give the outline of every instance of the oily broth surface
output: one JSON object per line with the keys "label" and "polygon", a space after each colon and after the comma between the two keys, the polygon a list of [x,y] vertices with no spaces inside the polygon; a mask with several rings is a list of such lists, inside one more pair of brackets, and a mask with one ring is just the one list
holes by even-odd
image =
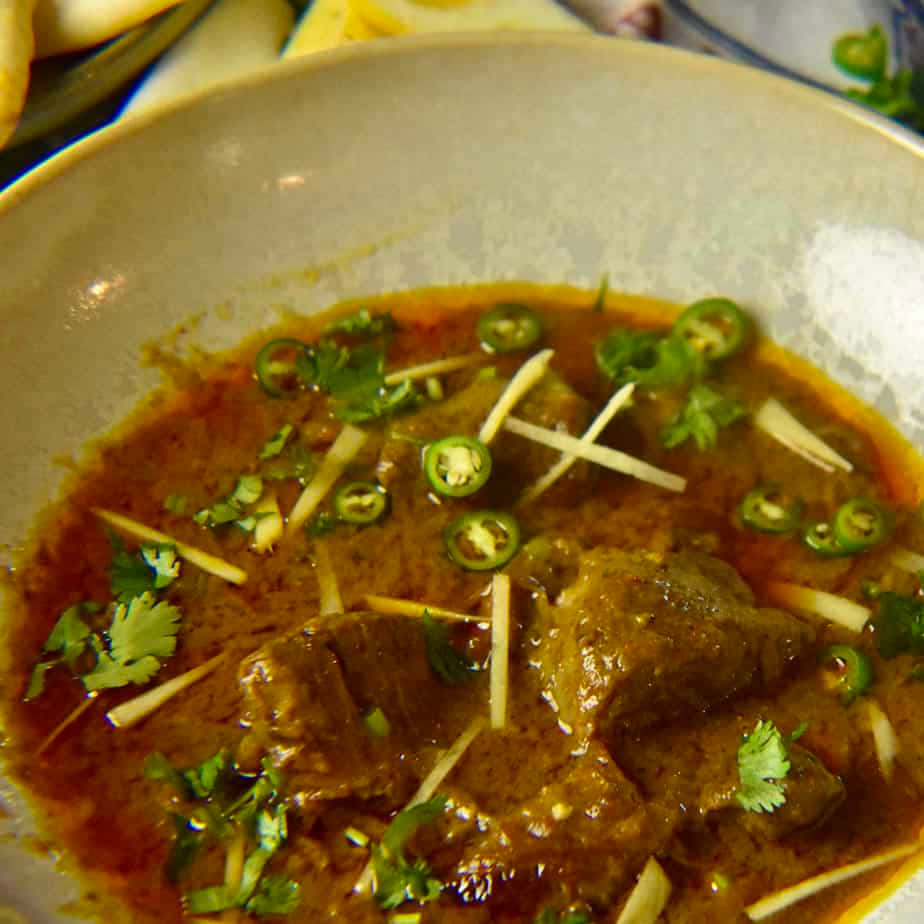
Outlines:
{"label": "oily broth surface", "polygon": [[[227,494],[268,438],[287,422],[301,425],[305,441],[321,454],[340,428],[320,395],[308,393],[291,402],[267,399],[252,378],[253,357],[267,334],[179,376],[183,384],[157,397],[99,445],[59,501],[44,512],[12,585],[20,607],[6,647],[17,654],[3,690],[9,773],[30,791],[50,836],[93,889],[122,898],[135,921],[180,920],[179,893],[160,876],[170,839],[162,786],[142,778],[146,755],[158,749],[179,766],[192,764],[240,739],[236,669],[241,658],[274,637],[294,630],[319,608],[317,582],[308,542],[298,537],[263,559],[247,549],[248,538],[235,531],[210,531],[162,509],[168,494],[186,494],[192,512]],[[679,401],[669,393],[639,397],[630,418],[617,418],[601,440],[690,479],[680,496],[606,472],[580,504],[556,503],[555,494],[519,515],[525,538],[541,533],[577,536],[582,544],[667,550],[678,532],[710,532],[718,555],[737,568],[759,596],[768,575],[859,598],[859,582],[882,571],[883,559],[876,551],[857,559],[819,560],[797,543],[741,530],[732,514],[743,495],[759,481],[777,480],[809,500],[808,515],[820,514],[853,495],[871,494],[896,507],[909,508],[919,500],[923,465],[887,424],[798,361],[763,341],[721,367],[712,381],[754,410],[771,394],[856,464],[855,474],[825,475],[745,423],[723,432],[715,452],[661,448],[656,434]],[[219,669],[133,730],[113,731],[103,719],[105,710],[138,693],[138,688],[109,691],[41,757],[34,753],[51,729],[81,701],[81,686],[60,669],[49,673],[46,693],[34,703],[20,702],[31,668],[60,611],[82,599],[108,600],[109,539],[91,510],[95,505],[116,510],[229,560],[248,571],[248,583],[235,588],[186,564],[171,593],[181,598],[184,615],[177,651],[155,678],[161,682],[224,650],[228,656]],[[716,823],[708,838],[686,838],[663,862],[675,889],[665,918],[673,924],[736,919],[733,909],[782,885],[916,836],[922,819],[916,787],[901,767],[888,791],[881,784],[867,734],[848,720],[836,699],[822,697],[815,667],[807,665],[779,697],[746,697],[733,706],[740,723],[768,713],[783,727],[795,727],[808,710],[818,715],[803,740],[836,772],[844,737],[862,755],[847,780],[849,802],[822,832],[801,832],[782,843],[756,845],[740,825]],[[678,310],[662,303],[610,294],[605,314],[592,313],[593,293],[507,285],[420,293],[362,302],[375,313],[389,309],[401,326],[389,355],[389,370],[477,349],[473,322],[482,309],[501,300],[523,300],[543,312],[547,345],[557,350],[552,366],[598,408],[609,394],[592,363],[592,343],[617,323],[664,327]],[[341,528],[325,537],[339,576],[346,610],[360,608],[366,591],[415,599],[459,610],[479,604],[488,578],[459,570],[443,556],[441,531],[449,512],[435,508],[421,485],[395,500],[390,518],[365,530]],[[317,907],[348,892],[366,858],[343,841],[342,829],[360,820],[368,834],[380,834],[385,822],[358,804],[335,807],[322,821],[320,839],[330,852]],[[527,757],[541,746],[567,751],[549,716],[534,719],[542,707],[528,677],[512,691],[510,747]],[[832,921],[873,885],[874,875],[827,892],[777,917],[781,921]],[[657,774],[679,728],[646,730],[629,765],[637,775]],[[313,856],[290,845],[280,868],[291,876],[316,876]],[[453,774],[452,784],[478,792],[479,743]],[[372,476],[380,439],[373,434],[351,468],[356,477]],[[315,339],[326,317],[289,323],[273,335]],[[924,549],[924,534],[910,517],[899,516],[898,536],[905,544]],[[222,878],[218,859],[197,868],[191,889]],[[432,741],[410,758],[423,776],[437,752]],[[725,895],[713,895],[708,876],[720,869],[734,884]],[[512,489],[500,483],[481,506],[503,506]],[[472,380],[472,370],[445,377],[447,395]],[[899,734],[924,740],[924,720],[910,719]],[[341,913],[359,921],[380,919],[351,902]],[[843,630],[825,626],[822,637],[828,642],[855,640]],[[511,787],[531,785],[508,768],[496,770]],[[701,740],[703,760],[723,749],[723,741]],[[282,511],[289,510],[299,490],[293,485],[279,495]],[[876,663],[883,682],[903,695],[885,663]],[[482,908],[458,912],[460,921],[486,921]],[[513,372],[522,355],[496,361],[501,373]],[[440,908],[441,920],[455,920],[456,912]],[[877,801],[856,796],[875,790]]]}

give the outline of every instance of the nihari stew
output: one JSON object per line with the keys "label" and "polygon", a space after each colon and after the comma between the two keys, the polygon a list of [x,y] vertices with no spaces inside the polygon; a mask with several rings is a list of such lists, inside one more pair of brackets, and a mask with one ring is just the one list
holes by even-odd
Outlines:
{"label": "nihari stew", "polygon": [[16,601],[5,690],[7,772],[30,790],[51,838],[99,901],[105,896],[138,922],[286,917],[293,921],[492,922],[828,922],[875,899],[919,863],[924,760],[924,523],[919,508],[922,466],[887,425],[816,373],[759,338],[746,311],[727,298],[706,298],[682,310],[625,296],[512,286],[424,292],[354,305],[292,323],[228,355],[174,370],[176,381],[103,443],[41,519],[28,552],[9,580]]}

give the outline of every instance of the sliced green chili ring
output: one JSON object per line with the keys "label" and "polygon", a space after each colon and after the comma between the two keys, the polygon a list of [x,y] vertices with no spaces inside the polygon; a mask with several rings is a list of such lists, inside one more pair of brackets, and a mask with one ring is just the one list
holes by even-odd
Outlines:
{"label": "sliced green chili ring", "polygon": [[501,567],[513,557],[520,545],[520,529],[517,520],[510,514],[489,510],[483,510],[463,515],[444,529],[443,535],[445,547],[451,560],[465,570],[482,571]]}
{"label": "sliced green chili ring", "polygon": [[489,479],[492,468],[492,457],[488,448],[477,438],[459,435],[452,435],[429,445],[424,454],[424,471],[430,485],[438,494],[449,497],[466,497],[478,491]]}
{"label": "sliced green chili ring", "polygon": [[536,343],[543,335],[543,322],[537,312],[523,305],[512,303],[499,305],[483,314],[478,320],[476,330],[480,341],[485,348],[496,353],[505,353],[526,349]]}
{"label": "sliced green chili ring", "polygon": [[842,505],[835,514],[832,525],[835,539],[848,555],[864,551],[877,544],[887,537],[890,531],[890,518],[886,510],[873,500],[862,498],[856,498]]}
{"label": "sliced green chili ring", "polygon": [[712,298],[699,301],[689,306],[676,321],[673,328],[674,334],[683,338],[708,360],[722,360],[740,350],[748,338],[751,327],[750,319],[735,302],[725,298]]}
{"label": "sliced green chili ring", "polygon": [[803,542],[807,547],[820,556],[830,558],[843,556],[850,554],[838,542],[831,524],[824,522],[815,522],[806,527],[802,535]]}
{"label": "sliced green chili ring", "polygon": [[378,521],[386,514],[388,507],[388,495],[381,486],[373,482],[357,481],[346,484],[338,489],[333,498],[334,510],[341,521],[354,525],[361,526],[370,525]]}
{"label": "sliced green chili ring", "polygon": [[255,358],[255,370],[259,383],[265,392],[274,397],[281,398],[293,398],[304,385],[298,368],[300,360],[307,354],[308,346],[300,340],[289,338],[281,338],[269,342],[262,347]]}
{"label": "sliced green chili ring", "polygon": [[849,706],[870,687],[874,679],[872,664],[868,656],[861,651],[848,645],[838,644],[826,647],[821,658],[826,665],[833,661],[837,668],[837,679],[836,686],[840,691],[841,702],[845,706]]}
{"label": "sliced green chili ring", "polygon": [[739,509],[742,522],[749,527],[763,533],[774,534],[782,534],[795,530],[800,524],[804,505],[800,499],[789,496],[780,486],[773,484],[763,484],[753,489],[742,500]]}

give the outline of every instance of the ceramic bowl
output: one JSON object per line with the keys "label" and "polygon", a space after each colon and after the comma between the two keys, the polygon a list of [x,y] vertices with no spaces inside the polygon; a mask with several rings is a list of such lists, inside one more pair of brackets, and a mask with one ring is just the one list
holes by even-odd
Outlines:
{"label": "ceramic bowl", "polygon": [[[142,346],[195,316],[184,338],[212,350],[225,347],[289,310],[312,312],[343,298],[427,285],[513,279],[595,286],[605,270],[613,288],[685,302],[720,291],[752,309],[770,335],[826,370],[888,416],[912,440],[924,449],[924,326],[923,147],[909,135],[829,96],[760,72],[701,56],[607,38],[508,34],[375,42],[305,59],[159,115],[105,131],[60,155],[0,196],[0,250],[4,263],[0,300],[0,556],[9,564],[39,505],[53,493],[64,471],[56,461],[114,425],[158,379],[139,363]],[[0,841],[0,895],[34,922],[55,921],[60,903],[74,894],[70,880],[25,850],[30,819],[9,786],[5,787],[7,839]],[[902,924],[920,921],[921,878],[871,918]]]}

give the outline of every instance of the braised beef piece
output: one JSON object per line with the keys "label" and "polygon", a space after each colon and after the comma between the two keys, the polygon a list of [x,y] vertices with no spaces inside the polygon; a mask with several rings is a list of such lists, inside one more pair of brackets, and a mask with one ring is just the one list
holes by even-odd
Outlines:
{"label": "braised beef piece", "polygon": [[679,715],[701,712],[741,691],[772,686],[782,677],[788,665],[814,645],[814,630],[802,620],[782,611],[756,607],[751,591],[730,565],[695,551],[674,554],[632,553],[614,549],[597,549],[581,555],[578,578],[551,603],[538,599],[531,659],[543,676],[544,694],[579,741],[654,724]]}
{"label": "braised beef piece", "polygon": [[[482,810],[467,794],[450,790],[453,829],[435,834],[437,850],[428,857],[436,870],[463,901],[471,903],[492,899],[492,907],[512,910],[527,883],[531,903],[561,907],[574,902],[605,904],[613,900],[664,841],[649,821],[648,810],[636,786],[624,775],[602,745],[594,742],[583,755],[569,757],[547,773],[546,783],[534,792],[514,795],[505,806],[493,813]],[[518,886],[508,893],[504,887],[511,881]]]}
{"label": "braised beef piece", "polygon": [[[383,797],[389,804],[408,797],[419,776],[414,760],[404,758],[432,745],[445,746],[457,735],[475,709],[482,685],[476,681],[462,689],[442,685],[429,666],[421,622],[405,617],[365,612],[314,618],[294,634],[275,639],[243,661],[238,675],[244,698],[242,724],[249,729],[241,749],[243,755],[268,753],[276,766],[285,771],[297,803],[305,807],[319,800],[356,796],[364,798]],[[380,738],[370,732],[362,716],[378,706],[390,724],[389,735]]]}

